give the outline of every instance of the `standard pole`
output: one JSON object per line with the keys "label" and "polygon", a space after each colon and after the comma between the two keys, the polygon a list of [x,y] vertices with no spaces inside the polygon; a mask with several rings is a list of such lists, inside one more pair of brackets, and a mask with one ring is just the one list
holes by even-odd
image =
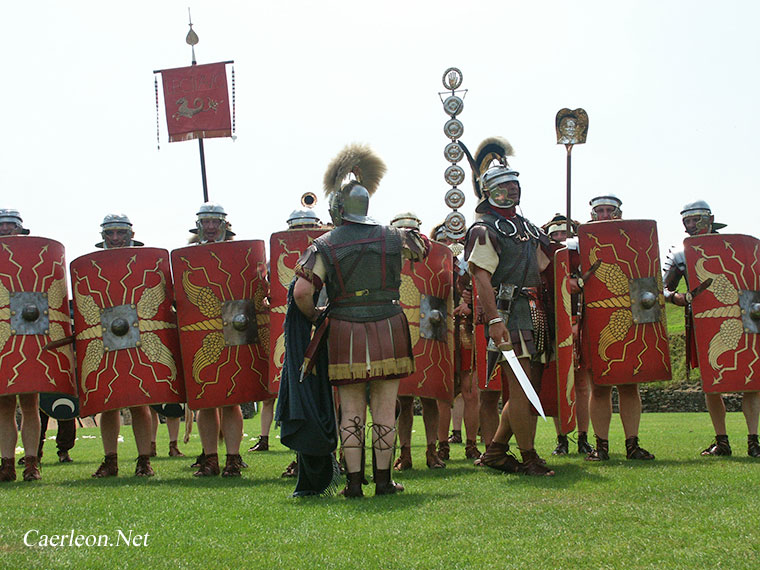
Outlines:
{"label": "standard pole", "polygon": [[566,147],[567,151],[566,168],[566,214],[567,218],[566,223],[566,232],[568,238],[572,237],[571,212],[571,154],[573,146],[572,144],[567,144]]}
{"label": "standard pole", "polygon": [[203,138],[198,138],[200,158],[201,169],[203,190],[204,203],[209,201],[208,192],[206,171],[205,160],[205,156]]}

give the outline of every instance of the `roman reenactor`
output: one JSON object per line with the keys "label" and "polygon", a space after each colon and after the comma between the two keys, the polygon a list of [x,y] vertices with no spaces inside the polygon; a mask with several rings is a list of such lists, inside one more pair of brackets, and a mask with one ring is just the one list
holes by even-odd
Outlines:
{"label": "roman reenactor", "polygon": [[394,494],[404,489],[390,478],[395,438],[395,414],[399,380],[415,371],[408,322],[399,303],[403,257],[416,261],[423,259],[427,251],[426,241],[416,231],[383,226],[367,216],[370,195],[375,191],[386,169],[384,163],[366,145],[349,145],[332,161],[324,177],[324,188],[330,200],[330,213],[336,228],[318,239],[307,250],[296,268],[297,279],[293,291],[294,302],[307,319],[315,322],[323,313],[315,307],[314,293],[325,285],[329,301],[328,375],[331,383],[338,388],[341,410],[339,426],[347,473],[346,497],[362,497],[367,393],[372,414],[372,435],[375,495]]}
{"label": "roman reenactor", "polygon": [[[687,369],[699,367],[697,334],[692,304],[695,296],[691,289],[697,289],[700,300],[711,295],[698,289],[703,285],[695,282],[693,277],[687,273],[687,261],[684,249],[670,252],[663,268],[665,295],[666,300],[678,306],[685,307],[686,323],[686,363]],[[726,420],[726,410],[721,391],[705,391],[706,404],[715,432],[715,440],[701,452],[701,456],[730,456],[732,452],[727,433]],[[702,199],[685,205],[681,212],[681,217],[686,233],[692,237],[714,235],[726,225],[715,221],[709,204]],[[758,443],[758,417],[760,413],[760,391],[742,391],[742,407],[748,430],[748,455],[752,457],[760,457],[760,443]],[[704,381],[705,377],[709,375],[711,359],[709,354],[704,359],[703,375],[703,386],[712,386]],[[687,293],[676,292],[682,277],[686,281]],[[719,342],[709,341],[709,352],[716,353],[714,348]],[[732,236],[726,236],[726,240],[730,240]],[[700,245],[700,250],[704,252],[704,247]],[[718,334],[714,338],[721,338]]]}
{"label": "roman reenactor", "polygon": [[[521,195],[521,187],[518,178],[519,173],[510,167],[507,158],[512,155],[512,147],[505,139],[494,137],[482,142],[476,154],[473,172],[475,190],[480,202],[476,208],[477,219],[468,231],[465,250],[468,264],[484,314],[491,356],[501,366],[508,383],[509,401],[504,407],[493,440],[480,460],[483,465],[508,472],[551,477],[554,473],[537,454],[534,447],[536,417],[532,413],[531,397],[536,399],[543,367],[550,346],[546,316],[543,306],[543,288],[540,272],[550,264],[542,246],[549,247],[549,240],[539,229],[516,211]],[[509,452],[509,440],[514,433],[522,457],[522,464]]]}

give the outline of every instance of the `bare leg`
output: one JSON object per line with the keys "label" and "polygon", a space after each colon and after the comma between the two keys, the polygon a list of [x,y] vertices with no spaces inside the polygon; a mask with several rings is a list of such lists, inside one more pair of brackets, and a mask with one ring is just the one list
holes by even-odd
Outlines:
{"label": "bare leg", "polygon": [[234,405],[232,406],[226,406],[221,408],[221,424],[226,446],[226,451],[228,455],[239,455],[240,451],[240,446],[243,434],[243,417],[240,405]]}
{"label": "bare leg", "polygon": [[626,439],[638,436],[642,407],[639,388],[638,384],[617,385],[619,400],[620,415],[623,426]]}
{"label": "bare leg", "polygon": [[499,424],[498,402],[501,395],[499,391],[495,391],[481,390],[479,395],[480,401],[479,417],[481,429],[482,442],[487,446],[490,445]]}
{"label": "bare leg", "polygon": [[121,423],[120,410],[110,410],[101,413],[100,424],[100,429],[104,452],[105,455],[117,454],[118,439]]}
{"label": "bare leg", "polygon": [[274,416],[275,398],[271,398],[262,402],[261,417],[261,435],[268,437],[269,435]]}
{"label": "bare leg", "polygon": [[451,422],[452,414],[452,406],[447,402],[439,400],[437,402],[439,422],[438,421],[437,436],[438,441],[443,442],[448,442],[448,429]]}
{"label": "bare leg", "polygon": [[167,427],[170,441],[176,441],[178,440],[180,425],[180,418],[176,417],[166,417],[166,423]]}
{"label": "bare leg", "polygon": [[212,455],[218,453],[219,417],[217,408],[206,408],[197,411],[197,425],[202,445],[203,451],[206,455]]}
{"label": "bare leg", "polygon": [[479,395],[472,371],[462,374],[461,389],[461,393],[463,405],[463,417],[466,436],[466,440],[476,441],[479,427]]}
{"label": "bare leg", "polygon": [[437,443],[439,416],[437,401],[435,399],[427,398],[420,398],[422,406],[422,414],[426,437],[426,441],[428,445]]}
{"label": "bare leg", "polygon": [[151,419],[151,443],[155,445],[157,438],[157,433],[160,423],[159,419],[158,414],[153,408],[148,407],[150,413]]}
{"label": "bare leg", "polygon": [[[463,415],[464,411],[464,394],[460,393],[455,399],[453,405],[453,409],[451,413],[452,423],[452,430],[461,432],[462,428]],[[464,383],[465,377],[462,378],[462,383]],[[464,391],[464,388],[461,389]]]}
{"label": "bare leg", "polygon": [[15,418],[16,416],[17,397],[14,395],[9,396],[0,396],[0,453],[3,458],[15,458],[15,449],[18,439],[18,432]]}
{"label": "bare leg", "polygon": [[716,435],[727,435],[726,418],[726,409],[721,393],[705,393],[705,398],[706,404]]}
{"label": "bare leg", "polygon": [[[536,426],[536,417],[531,412],[531,404],[511,369],[507,369],[504,364],[502,369],[508,381],[510,398],[507,406],[503,409],[501,419],[493,440],[499,443],[506,444],[513,433],[521,450],[533,450]],[[530,378],[531,372],[530,361],[526,357],[518,360],[526,373]]]}
{"label": "bare leg", "polygon": [[[364,447],[364,427],[366,423],[366,388],[364,383],[338,386],[341,410],[340,433],[347,473],[357,473],[361,471],[362,465],[362,454]],[[395,415],[395,399],[393,405]],[[392,418],[391,423],[394,423]]]}
{"label": "bare leg", "polygon": [[[400,380],[379,380],[370,382],[370,403],[373,425],[373,440],[377,469],[382,470],[390,469],[391,465],[393,449],[393,443],[395,439],[395,406]],[[433,432],[435,435],[435,424],[433,424]],[[383,426],[382,431],[379,426]]]}
{"label": "bare leg", "polygon": [[21,437],[26,456],[37,456],[39,445],[41,426],[39,414],[39,396],[36,392],[32,394],[19,394],[19,401],[22,413]]}
{"label": "bare leg", "polygon": [[138,406],[130,409],[132,417],[132,428],[138,452],[138,455],[151,455],[151,432],[152,430],[150,410],[148,406]]}
{"label": "bare leg", "polygon": [[589,413],[591,386],[591,381],[589,371],[584,368],[575,371],[576,408],[577,431],[582,432],[588,432],[590,415]]}
{"label": "bare leg", "polygon": [[409,447],[411,442],[411,436],[413,424],[413,410],[414,398],[411,396],[397,396],[400,404],[400,413],[398,419],[398,431],[399,445],[402,447]]}
{"label": "bare leg", "polygon": [[605,440],[609,440],[609,430],[612,413],[611,386],[593,385],[592,389],[590,405],[590,416],[596,436]]}
{"label": "bare leg", "polygon": [[742,408],[745,418],[749,435],[758,435],[758,422],[760,415],[760,392],[744,392],[742,399]]}

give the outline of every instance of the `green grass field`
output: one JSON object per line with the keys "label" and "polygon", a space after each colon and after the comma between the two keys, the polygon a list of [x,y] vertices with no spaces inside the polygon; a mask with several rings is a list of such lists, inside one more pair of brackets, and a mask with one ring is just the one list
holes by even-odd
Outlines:
{"label": "green grass field", "polygon": [[[653,463],[626,461],[619,418],[613,417],[610,462],[589,465],[578,455],[552,459],[553,427],[540,421],[537,449],[557,471],[557,477],[540,479],[504,474],[470,465],[461,445],[452,445],[452,459],[445,470],[431,471],[425,467],[421,420],[417,418],[412,451],[416,468],[397,477],[408,489],[399,496],[373,498],[373,485],[364,488],[368,496],[361,500],[289,498],[295,481],[280,478],[280,473],[293,457],[276,439],[270,453],[243,453],[250,466],[241,479],[193,479],[189,465],[201,448],[196,434],[183,449],[188,458],[168,458],[165,428],[159,432],[159,457],[152,461],[158,475],[151,479],[133,478],[135,448],[129,426],[122,429],[126,442],[120,445],[121,472],[118,478],[103,480],[90,479],[103,454],[97,429],[80,429],[71,464],[55,464],[54,441],[47,442],[42,482],[1,484],[3,515],[0,524],[0,568],[219,568],[248,566],[266,568],[632,568],[757,567],[760,562],[760,461],[746,457],[746,429],[741,414],[728,414],[734,454],[732,458],[700,458],[699,453],[713,437],[707,414],[645,414],[642,420],[641,443],[658,457]],[[28,540],[39,541],[41,535],[108,535],[113,541],[119,532],[147,535],[147,546],[24,546],[24,534],[34,529]],[[246,420],[244,447],[258,430],[259,419]]]}

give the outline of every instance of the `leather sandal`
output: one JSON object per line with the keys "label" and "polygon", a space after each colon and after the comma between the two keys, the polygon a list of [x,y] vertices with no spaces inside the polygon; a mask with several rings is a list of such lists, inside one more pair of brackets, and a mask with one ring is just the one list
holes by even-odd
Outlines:
{"label": "leather sandal", "polygon": [[346,473],[346,486],[339,494],[347,498],[359,498],[364,496],[362,486],[363,473],[359,472],[354,473]]}
{"label": "leather sandal", "polygon": [[35,481],[41,479],[41,475],[38,464],[38,458],[35,456],[25,456],[25,468],[23,472],[23,481]]}
{"label": "leather sandal", "polygon": [[757,458],[760,457],[760,443],[758,440],[758,434],[749,434],[748,437],[748,456]]}
{"label": "leather sandal", "polygon": [[609,441],[596,436],[596,449],[589,453],[585,458],[586,461],[596,462],[609,460]]}
{"label": "leather sandal", "polygon": [[242,457],[238,454],[226,454],[226,463],[223,471],[222,472],[222,477],[241,477],[241,467]]}
{"label": "leather sandal", "polygon": [[97,478],[114,477],[118,475],[118,456],[116,453],[106,454],[103,461],[96,471],[91,477]]}
{"label": "leather sandal", "polygon": [[287,478],[292,478],[298,476],[298,465],[297,461],[292,461],[286,468],[280,477]]}
{"label": "leather sandal", "polygon": [[441,459],[436,451],[436,443],[431,443],[427,445],[426,456],[426,464],[429,469],[440,469],[445,468],[446,465]]}
{"label": "leather sandal", "polygon": [[577,439],[578,453],[581,455],[587,455],[593,452],[594,448],[589,444],[587,432],[578,431]]}
{"label": "leather sandal", "polygon": [[205,455],[203,463],[198,470],[193,475],[197,477],[216,476],[220,474],[220,470],[217,453]]}
{"label": "leather sandal", "polygon": [[138,455],[137,462],[135,470],[135,476],[140,477],[151,477],[155,475],[155,473],[151,466],[150,461],[150,455]]}
{"label": "leather sandal", "polygon": [[194,463],[189,467],[194,468],[200,468],[203,464],[205,460],[205,456],[206,457],[204,452],[202,452],[196,459]]}
{"label": "leather sandal", "polygon": [[437,453],[440,460],[445,462],[450,459],[450,446],[448,441],[438,441],[438,449]]}
{"label": "leather sandal", "polygon": [[557,444],[556,448],[552,451],[552,455],[559,456],[568,455],[569,451],[569,443],[567,435],[558,434],[557,437]]}
{"label": "leather sandal", "polygon": [[460,444],[463,442],[462,438],[462,434],[461,430],[452,430],[452,434],[450,435],[448,439],[448,443]]}
{"label": "leather sandal", "polygon": [[638,436],[633,436],[625,440],[626,454],[627,459],[631,460],[654,460],[656,456],[638,445]]}
{"label": "leather sandal", "polygon": [[169,447],[169,451],[168,453],[169,457],[183,457],[186,455],[180,451],[178,447],[178,442],[179,441],[175,440],[170,442]]}
{"label": "leather sandal", "polygon": [[70,456],[68,451],[66,450],[62,450],[57,452],[58,458],[59,463],[69,463],[73,462],[72,458]]}
{"label": "leather sandal", "polygon": [[477,459],[481,456],[481,452],[479,450],[475,441],[467,439],[465,447],[465,455],[466,459]]}
{"label": "leather sandal", "polygon": [[401,446],[400,451],[400,456],[396,460],[393,467],[394,471],[401,471],[405,470],[412,469],[412,462],[411,451],[410,446]]}
{"label": "leather sandal", "polygon": [[0,464],[0,482],[16,481],[16,472],[14,462],[14,458],[12,457],[10,458],[2,458]]}
{"label": "leather sandal", "polygon": [[731,456],[732,452],[727,435],[716,435],[714,442],[700,453],[701,456]]}
{"label": "leather sandal", "polygon": [[515,456],[508,452],[509,448],[509,444],[492,441],[484,453],[480,457],[480,464],[497,470],[509,473],[518,473],[520,470],[520,463]]}
{"label": "leather sandal", "polygon": [[261,452],[269,450],[269,436],[260,435],[257,443],[248,449],[249,452]]}
{"label": "leather sandal", "polygon": [[522,451],[521,449],[521,453],[523,460],[520,470],[521,473],[531,476],[552,476],[556,474],[553,470],[546,466],[545,462],[540,458],[534,449]]}
{"label": "leather sandal", "polygon": [[397,483],[390,478],[390,470],[386,469],[387,470],[376,470],[375,475],[375,496],[394,494],[404,491],[404,486],[399,483]]}

